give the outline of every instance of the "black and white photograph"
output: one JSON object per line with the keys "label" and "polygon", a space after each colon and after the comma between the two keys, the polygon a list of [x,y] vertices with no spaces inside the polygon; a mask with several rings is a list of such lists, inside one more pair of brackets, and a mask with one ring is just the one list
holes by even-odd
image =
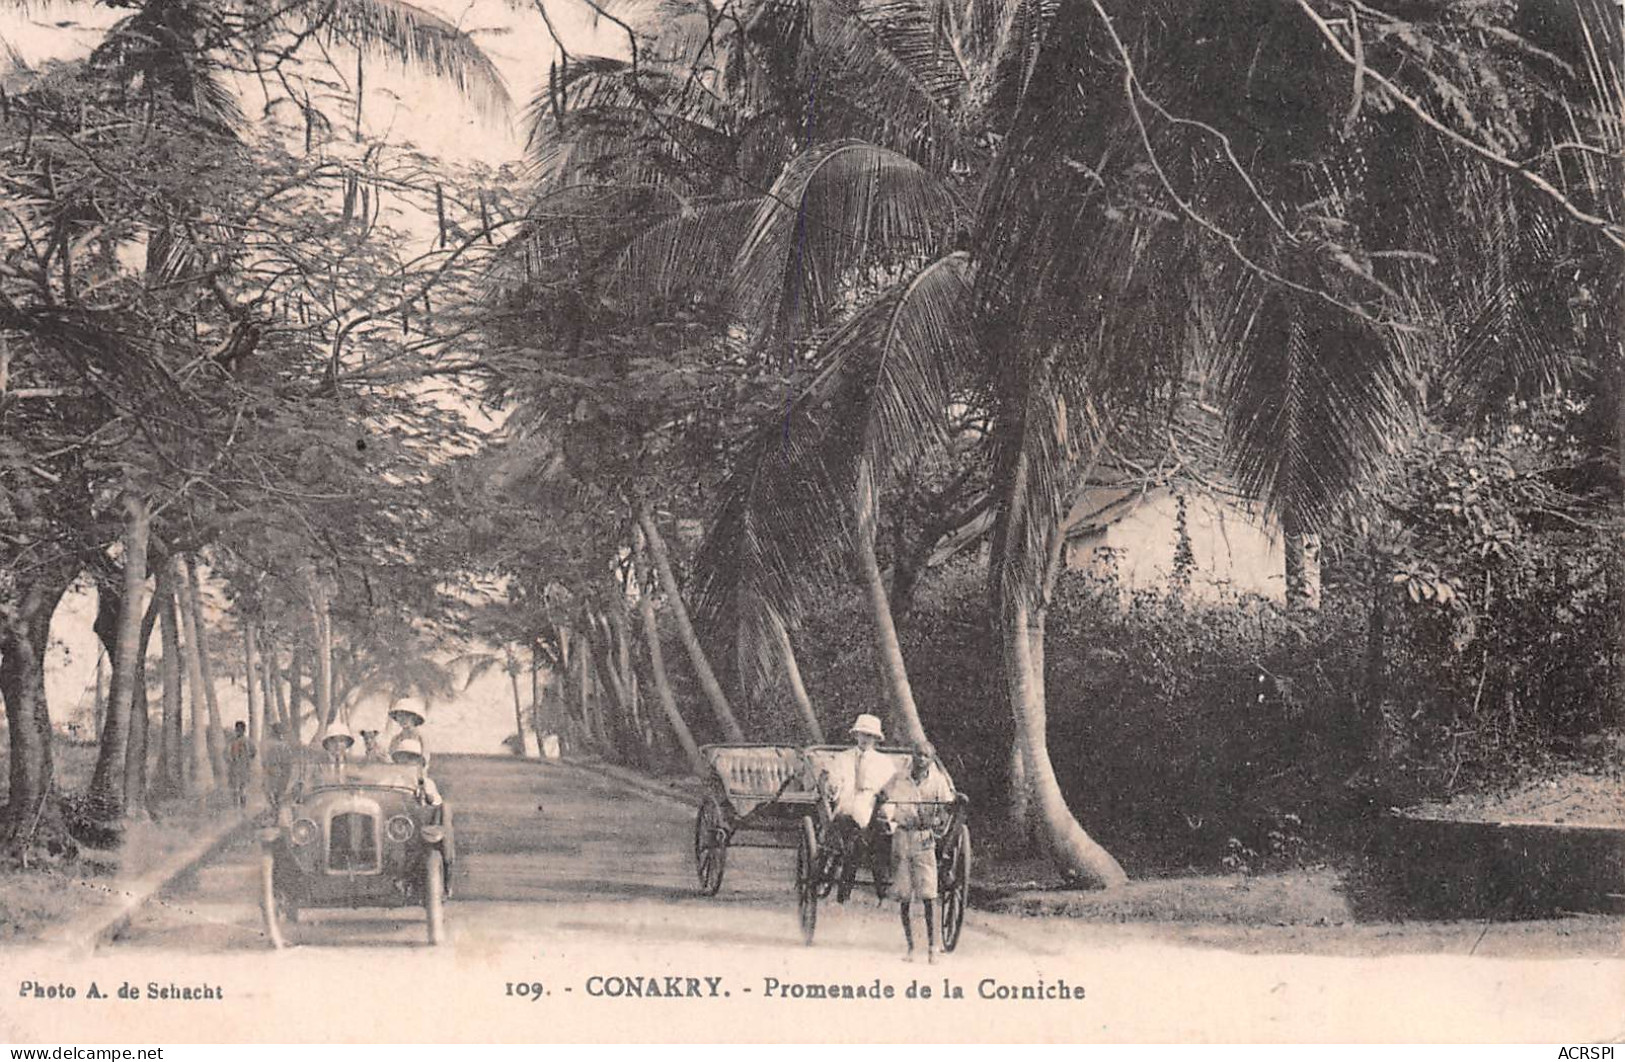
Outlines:
{"label": "black and white photograph", "polygon": [[0,1042],[9,1045],[583,1043],[1549,1044],[1607,1060],[1625,1032],[1625,5],[1621,0],[0,0]]}

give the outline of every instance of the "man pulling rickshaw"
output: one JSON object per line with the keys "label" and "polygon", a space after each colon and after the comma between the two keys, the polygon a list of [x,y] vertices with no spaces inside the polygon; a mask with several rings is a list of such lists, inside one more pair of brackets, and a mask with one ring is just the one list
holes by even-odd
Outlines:
{"label": "man pulling rickshaw", "polygon": [[879,796],[879,816],[890,836],[891,855],[890,887],[899,904],[907,951],[905,961],[914,961],[915,943],[910,904],[916,900],[922,902],[929,964],[936,962],[938,930],[938,844],[951,819],[945,810],[955,799],[942,771],[936,769],[935,750],[927,741],[914,745],[908,769],[894,777]]}

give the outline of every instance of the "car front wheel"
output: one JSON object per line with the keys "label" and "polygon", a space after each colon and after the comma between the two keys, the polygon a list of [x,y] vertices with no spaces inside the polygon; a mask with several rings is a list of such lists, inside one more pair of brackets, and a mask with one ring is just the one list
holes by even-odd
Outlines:
{"label": "car front wheel", "polygon": [[286,945],[283,923],[288,906],[287,901],[277,892],[275,880],[275,856],[267,850],[261,857],[261,903],[266,935],[273,949],[283,949]]}
{"label": "car front wheel", "polygon": [[428,943],[433,946],[442,943],[445,938],[444,907],[445,879],[445,869],[443,857],[438,850],[430,850],[425,857],[424,905],[426,914]]}

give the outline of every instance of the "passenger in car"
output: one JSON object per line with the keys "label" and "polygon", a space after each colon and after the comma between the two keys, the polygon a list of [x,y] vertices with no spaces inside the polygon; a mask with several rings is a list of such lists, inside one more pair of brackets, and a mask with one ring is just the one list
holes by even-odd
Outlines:
{"label": "passenger in car", "polygon": [[350,750],[354,744],[354,736],[343,722],[339,721],[334,724],[323,737],[321,743],[332,766],[341,768],[348,764]]}
{"label": "passenger in car", "polygon": [[424,752],[420,740],[415,737],[397,741],[391,759],[396,764],[416,767],[419,792],[426,803],[435,807],[441,806],[443,802],[437,786],[427,773],[428,757]]}
{"label": "passenger in car", "polygon": [[415,701],[401,701],[392,707],[388,716],[400,729],[390,742],[389,751],[391,757],[404,742],[416,741],[423,756],[427,757],[427,748],[419,729],[424,724],[426,717],[422,708]]}

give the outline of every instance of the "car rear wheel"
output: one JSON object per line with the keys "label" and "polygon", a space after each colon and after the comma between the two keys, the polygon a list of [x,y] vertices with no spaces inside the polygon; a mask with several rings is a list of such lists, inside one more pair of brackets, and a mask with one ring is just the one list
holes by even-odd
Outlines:
{"label": "car rear wheel", "polygon": [[431,850],[425,855],[424,905],[426,914],[428,944],[437,945],[445,940],[444,908],[445,868],[441,853],[437,850]]}

